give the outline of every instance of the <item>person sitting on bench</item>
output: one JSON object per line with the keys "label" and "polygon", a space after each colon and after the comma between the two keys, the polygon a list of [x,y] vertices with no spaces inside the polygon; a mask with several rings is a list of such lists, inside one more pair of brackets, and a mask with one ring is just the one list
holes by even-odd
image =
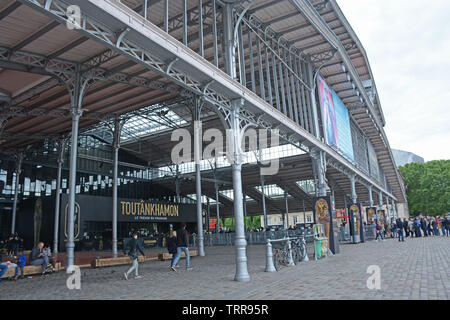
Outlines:
{"label": "person sitting on bench", "polygon": [[31,265],[36,266],[42,265],[42,274],[44,275],[46,271],[47,266],[49,263],[48,255],[47,257],[43,252],[44,243],[43,242],[39,242],[37,246],[33,248],[30,256],[30,263]]}
{"label": "person sitting on bench", "polygon": [[48,260],[49,262],[52,266],[52,272],[54,272],[56,265],[56,261],[52,256],[50,245],[45,245],[43,251],[44,255],[48,257]]}
{"label": "person sitting on bench", "polygon": [[8,269],[8,266],[4,265],[5,264],[0,264],[0,282],[2,281],[1,278]]}

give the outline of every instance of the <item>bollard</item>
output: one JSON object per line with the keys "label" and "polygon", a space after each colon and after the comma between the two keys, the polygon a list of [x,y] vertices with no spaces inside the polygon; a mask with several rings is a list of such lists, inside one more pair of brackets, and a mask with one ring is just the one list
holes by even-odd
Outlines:
{"label": "bollard", "polygon": [[267,242],[266,259],[266,268],[265,272],[276,272],[276,270],[273,261],[273,255],[272,246],[269,239]]}
{"label": "bollard", "polygon": [[293,260],[292,253],[291,240],[287,240],[289,255],[289,259],[288,266],[295,266],[295,264]]}
{"label": "bollard", "polygon": [[303,235],[302,242],[304,243],[305,247],[305,256],[302,261],[307,262],[309,261],[309,259],[306,248],[306,241],[304,236]]}

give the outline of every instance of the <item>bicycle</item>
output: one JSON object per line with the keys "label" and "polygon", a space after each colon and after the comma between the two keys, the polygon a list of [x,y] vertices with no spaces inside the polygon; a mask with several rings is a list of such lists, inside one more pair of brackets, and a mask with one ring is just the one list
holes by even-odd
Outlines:
{"label": "bicycle", "polygon": [[300,261],[303,261],[305,258],[307,254],[306,241],[304,235],[302,235],[302,239],[298,238],[292,241],[292,249],[294,253],[295,251],[296,260],[294,260],[295,265],[296,264]]}
{"label": "bicycle", "polygon": [[287,266],[289,265],[290,258],[289,256],[291,251],[292,255],[292,258],[294,262],[295,266],[297,264],[299,260],[297,256],[297,251],[292,249],[293,248],[289,249],[288,245],[286,240],[284,247],[280,249],[275,249],[274,260],[274,266],[277,272],[278,271],[279,271],[282,265]]}

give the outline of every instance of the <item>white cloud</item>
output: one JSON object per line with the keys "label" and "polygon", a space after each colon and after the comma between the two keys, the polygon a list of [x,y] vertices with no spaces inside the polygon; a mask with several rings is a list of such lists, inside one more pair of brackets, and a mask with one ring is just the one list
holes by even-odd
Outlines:
{"label": "white cloud", "polygon": [[419,0],[337,0],[343,12],[361,41],[368,55],[386,121],[385,130],[392,148],[410,151],[424,157],[426,161],[441,159],[450,159],[450,25],[448,18],[450,13],[450,0],[435,0],[431,2]]}

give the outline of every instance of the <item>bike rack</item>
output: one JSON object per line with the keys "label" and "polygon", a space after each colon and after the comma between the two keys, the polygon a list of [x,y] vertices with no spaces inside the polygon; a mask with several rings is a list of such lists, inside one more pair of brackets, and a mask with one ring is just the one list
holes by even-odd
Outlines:
{"label": "bike rack", "polygon": [[[292,250],[291,241],[300,239],[303,240],[303,237],[297,237],[295,238],[285,238],[273,240],[268,239],[267,241],[266,250],[266,268],[265,272],[276,272],[275,265],[274,267],[273,260],[273,256],[272,243],[279,242],[287,242],[288,246],[289,254],[289,259],[288,266],[295,266],[292,255]],[[302,261],[309,261],[308,255],[306,252],[305,256]]]}

